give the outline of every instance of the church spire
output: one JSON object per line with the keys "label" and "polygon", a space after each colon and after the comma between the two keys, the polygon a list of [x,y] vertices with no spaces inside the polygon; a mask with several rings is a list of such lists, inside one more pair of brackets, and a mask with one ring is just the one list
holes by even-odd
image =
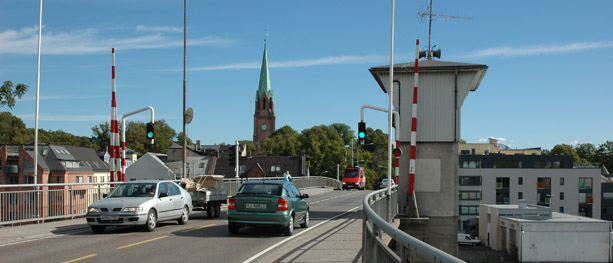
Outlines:
{"label": "church spire", "polygon": [[267,55],[266,38],[264,39],[265,43],[263,56],[260,76],[259,87],[257,93],[257,97],[264,95],[267,97],[270,96],[272,97],[272,91],[270,83],[270,76],[269,72]]}

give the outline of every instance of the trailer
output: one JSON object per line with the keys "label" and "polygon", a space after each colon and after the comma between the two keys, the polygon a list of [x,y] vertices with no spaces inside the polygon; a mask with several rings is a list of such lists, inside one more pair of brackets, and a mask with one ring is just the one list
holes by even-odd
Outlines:
{"label": "trailer", "polygon": [[220,216],[221,205],[227,202],[227,192],[224,188],[224,181],[223,183],[224,176],[220,175],[205,175],[201,176],[198,176],[192,179],[183,179],[180,184],[185,187],[192,197],[192,202],[194,210],[201,209],[206,210],[208,218],[216,218]]}

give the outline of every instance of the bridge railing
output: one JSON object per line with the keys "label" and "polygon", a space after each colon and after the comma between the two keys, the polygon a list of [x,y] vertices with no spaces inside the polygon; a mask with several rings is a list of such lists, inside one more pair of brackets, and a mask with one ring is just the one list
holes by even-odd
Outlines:
{"label": "bridge railing", "polygon": [[[110,193],[114,186],[122,182],[107,183],[68,183],[46,184],[22,184],[0,185],[0,227],[30,223],[42,223],[49,220],[73,219],[79,217],[85,216],[87,209],[90,204],[103,198],[104,194]],[[294,177],[293,181],[298,188],[319,187],[329,187],[340,188],[341,182],[332,178],[322,177]],[[224,186],[229,195],[235,194],[243,179],[224,179]],[[250,178],[249,180],[255,179],[276,180],[283,179],[278,177],[268,177],[266,178]]]}
{"label": "bridge railing", "polygon": [[[397,186],[394,186],[390,195],[387,195],[387,189],[382,189],[371,193],[366,196],[363,201],[363,210],[364,212],[362,237],[362,262],[368,263],[373,262],[392,262],[396,263],[403,262],[414,262],[413,258],[425,259],[429,262],[459,263],[463,261],[444,252],[422,241],[411,236],[392,225],[387,222],[384,218],[393,217],[397,215],[398,208],[397,201]],[[396,245],[391,249],[388,244],[392,239]]]}

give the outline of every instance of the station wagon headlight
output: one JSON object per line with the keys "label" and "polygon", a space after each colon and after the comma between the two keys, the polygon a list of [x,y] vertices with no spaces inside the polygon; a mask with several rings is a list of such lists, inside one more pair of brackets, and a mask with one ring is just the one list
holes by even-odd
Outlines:
{"label": "station wagon headlight", "polygon": [[138,212],[142,212],[143,210],[143,208],[141,207],[126,207],[124,208],[123,208],[122,212],[134,213]]}
{"label": "station wagon headlight", "polygon": [[100,212],[99,208],[95,207],[89,207],[88,209],[88,213],[96,213]]}

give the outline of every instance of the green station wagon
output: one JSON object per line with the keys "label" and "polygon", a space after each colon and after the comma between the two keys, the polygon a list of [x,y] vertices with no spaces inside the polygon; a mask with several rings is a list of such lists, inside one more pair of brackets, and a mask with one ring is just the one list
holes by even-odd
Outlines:
{"label": "green station wagon", "polygon": [[232,234],[237,234],[242,226],[280,226],[284,235],[292,235],[295,224],[299,223],[301,228],[308,228],[309,216],[309,206],[305,198],[308,198],[308,194],[301,194],[299,190],[292,182],[276,180],[251,180],[242,184],[235,195],[229,198],[228,203],[228,213],[227,213],[229,232]]}

